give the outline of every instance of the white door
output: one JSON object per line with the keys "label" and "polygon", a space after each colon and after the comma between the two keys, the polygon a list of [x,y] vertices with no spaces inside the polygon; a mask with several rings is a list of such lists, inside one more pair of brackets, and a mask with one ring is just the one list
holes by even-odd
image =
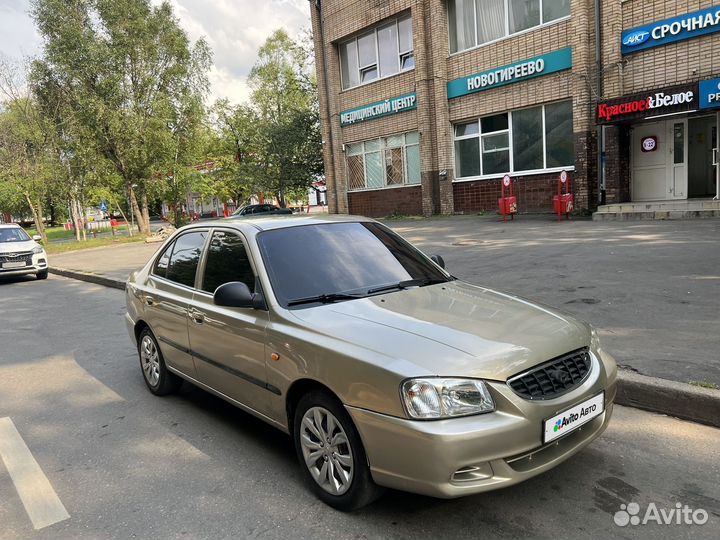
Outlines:
{"label": "white door", "polygon": [[688,175],[687,156],[688,152],[687,119],[667,120],[667,140],[669,144],[667,145],[669,154],[667,161],[667,191],[666,198],[671,199],[687,199],[687,193]]}
{"label": "white door", "polygon": [[632,161],[632,181],[631,185],[633,201],[644,201],[663,200],[668,198],[667,180],[669,155],[668,132],[665,120],[651,123],[639,124],[633,127],[631,139],[632,143],[631,157]]}

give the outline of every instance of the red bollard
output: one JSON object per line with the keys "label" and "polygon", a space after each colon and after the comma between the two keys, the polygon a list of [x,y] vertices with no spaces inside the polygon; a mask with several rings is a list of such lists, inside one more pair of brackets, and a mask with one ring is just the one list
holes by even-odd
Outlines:
{"label": "red bollard", "polygon": [[[501,184],[501,196],[498,200],[500,214],[503,216],[503,220],[505,223],[507,215],[511,215],[511,220],[514,220],[514,216],[517,212],[517,199],[513,191],[513,187],[510,176],[506,174],[503,178]],[[508,196],[505,195],[506,187],[509,192]]]}
{"label": "red bollard", "polygon": [[563,170],[560,174],[558,184],[558,194],[553,197],[553,205],[559,221],[564,213],[568,221],[570,214],[574,208],[574,195],[571,191],[571,184],[569,176],[567,172]]}

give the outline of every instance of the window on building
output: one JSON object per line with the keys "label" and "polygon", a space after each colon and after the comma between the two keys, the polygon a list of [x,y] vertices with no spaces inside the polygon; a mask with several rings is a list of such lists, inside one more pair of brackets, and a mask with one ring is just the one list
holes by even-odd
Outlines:
{"label": "window on building", "polygon": [[454,53],[475,47],[491,41],[551,22],[570,15],[570,0],[448,0],[448,8],[450,43],[450,51]]}
{"label": "window on building", "polygon": [[373,29],[339,45],[339,52],[341,68],[342,86],[344,90],[376,79],[387,77],[415,67],[411,16],[408,15],[377,27]]}
{"label": "window on building", "polygon": [[348,190],[374,189],[395,186],[420,184],[420,165],[419,136],[416,132],[346,145],[346,156],[348,176]]}
{"label": "window on building", "polygon": [[572,114],[572,101],[565,101],[557,103],[535,107],[487,117],[471,122],[454,125],[456,179],[528,171],[540,171],[546,169],[572,166],[574,161]]}

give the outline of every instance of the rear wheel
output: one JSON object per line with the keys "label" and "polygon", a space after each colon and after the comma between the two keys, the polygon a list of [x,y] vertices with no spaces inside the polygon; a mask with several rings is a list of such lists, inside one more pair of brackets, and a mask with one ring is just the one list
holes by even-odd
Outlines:
{"label": "rear wheel", "polygon": [[182,383],[182,379],[168,370],[156,339],[149,328],[144,328],[140,335],[138,342],[138,349],[141,368],[145,382],[151,392],[156,395],[161,396],[175,392]]}
{"label": "rear wheel", "polygon": [[324,392],[312,391],[300,399],[294,414],[294,440],[297,454],[305,477],[314,493],[327,504],[342,511],[351,511],[369,504],[382,494],[382,489],[373,482],[362,442],[349,414],[338,400]]}

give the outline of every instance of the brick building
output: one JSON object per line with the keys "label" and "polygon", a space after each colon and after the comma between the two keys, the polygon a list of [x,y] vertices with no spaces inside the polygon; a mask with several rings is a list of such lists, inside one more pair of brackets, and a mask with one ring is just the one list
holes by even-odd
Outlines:
{"label": "brick building", "polygon": [[[331,212],[376,215],[496,211],[502,176],[511,174],[521,211],[550,211],[561,170],[569,172],[578,208],[591,209],[601,203],[711,196],[714,192],[713,148],[717,148],[717,114],[713,111],[720,73],[720,1],[683,0],[311,0],[329,206]],[[658,105],[646,111],[634,102]]]}

